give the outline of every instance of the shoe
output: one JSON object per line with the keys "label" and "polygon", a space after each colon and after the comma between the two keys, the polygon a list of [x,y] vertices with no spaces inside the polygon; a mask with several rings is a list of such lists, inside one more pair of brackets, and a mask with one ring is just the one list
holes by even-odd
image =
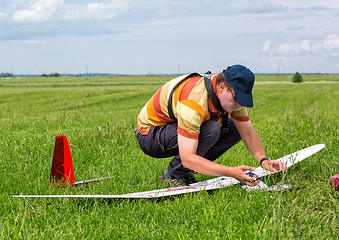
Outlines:
{"label": "shoe", "polygon": [[198,182],[195,176],[194,172],[188,172],[188,173],[185,179],[187,180],[185,181],[189,184],[196,183]]}
{"label": "shoe", "polygon": [[179,179],[176,179],[169,175],[168,171],[167,170],[161,175],[160,180],[163,185],[167,185],[169,184],[175,187],[183,187],[189,185],[185,182],[187,181],[183,178]]}
{"label": "shoe", "polygon": [[175,187],[182,187],[187,186],[191,183],[196,183],[197,181],[195,177],[193,172],[189,172],[187,176],[184,178],[176,179],[169,175],[168,171],[167,170],[161,175],[160,180],[162,183],[162,184],[166,185],[170,184]]}

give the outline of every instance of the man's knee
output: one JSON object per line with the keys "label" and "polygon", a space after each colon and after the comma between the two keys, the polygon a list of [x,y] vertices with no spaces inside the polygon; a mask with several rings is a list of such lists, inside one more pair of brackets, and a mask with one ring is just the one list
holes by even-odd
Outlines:
{"label": "man's knee", "polygon": [[218,139],[220,135],[220,126],[218,122],[211,120],[205,122],[201,125],[200,132],[200,136],[201,138]]}
{"label": "man's knee", "polygon": [[197,155],[202,156],[217,142],[220,136],[220,126],[216,121],[210,120],[206,122],[205,122],[201,125],[199,138],[199,142],[197,150]]}
{"label": "man's knee", "polygon": [[167,124],[161,127],[154,127],[149,131],[148,135],[141,135],[139,132],[137,135],[137,139],[142,150],[146,154],[152,157],[157,158],[165,158],[169,157],[174,156],[178,153],[177,134],[177,125],[173,123],[174,124]]}

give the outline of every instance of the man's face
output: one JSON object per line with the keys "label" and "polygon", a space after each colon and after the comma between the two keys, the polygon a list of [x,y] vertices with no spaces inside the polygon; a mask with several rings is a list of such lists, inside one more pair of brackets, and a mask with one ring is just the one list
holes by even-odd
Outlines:
{"label": "man's face", "polygon": [[225,111],[230,112],[234,111],[234,110],[239,108],[242,106],[238,103],[237,103],[235,98],[234,91],[233,91],[226,86],[222,81],[218,87],[218,97],[220,101],[221,105]]}

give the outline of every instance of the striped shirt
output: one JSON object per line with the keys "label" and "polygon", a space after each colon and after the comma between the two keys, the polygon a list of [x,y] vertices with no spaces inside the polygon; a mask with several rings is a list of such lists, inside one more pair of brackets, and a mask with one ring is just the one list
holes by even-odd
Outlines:
{"label": "striped shirt", "polygon": [[[147,135],[150,129],[156,126],[162,126],[168,123],[176,122],[169,117],[167,106],[169,95],[174,87],[179,81],[183,80],[183,82],[178,86],[174,92],[172,100],[172,109],[178,123],[178,134],[193,139],[198,139],[200,131],[200,127],[202,123],[208,120],[213,116],[218,116],[222,115],[212,103],[208,95],[204,82],[204,78],[198,74],[195,76],[186,78],[189,75],[180,76],[164,84],[151,98],[145,105],[139,114],[137,122],[138,131],[143,135]],[[249,116],[247,110],[244,106],[229,113],[233,118],[239,121],[249,121]],[[211,77],[213,89],[215,89],[216,83],[216,78],[217,74],[212,74]],[[221,119],[217,122],[221,123]]]}

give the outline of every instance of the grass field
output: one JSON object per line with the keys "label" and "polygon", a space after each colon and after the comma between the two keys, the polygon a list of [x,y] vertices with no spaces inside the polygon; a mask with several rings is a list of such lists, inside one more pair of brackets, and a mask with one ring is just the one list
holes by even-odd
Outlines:
{"label": "grass field", "polygon": [[[327,144],[325,149],[289,169],[288,175],[272,175],[265,182],[271,185],[282,180],[296,187],[306,186],[305,190],[281,193],[249,192],[234,186],[212,192],[203,192],[158,200],[121,200],[117,201],[60,199],[15,199],[11,195],[26,194],[121,194],[163,188],[159,181],[160,174],[166,169],[170,159],[154,159],[144,155],[139,148],[134,135],[137,115],[145,103],[161,85],[174,76],[127,76],[84,78],[0,78],[0,163],[3,169],[0,178],[1,203],[0,208],[0,239],[7,239],[296,239],[338,239],[339,233],[338,217],[339,213],[338,203],[339,195],[329,183],[331,176],[339,173],[338,158],[338,111],[339,75],[315,75],[304,76],[304,83],[291,84],[292,76],[280,75],[257,76],[253,94],[255,107],[249,110],[251,120],[262,138],[268,157],[278,158],[309,146],[322,143]],[[70,144],[77,181],[113,175],[114,178],[85,186],[70,188],[55,188],[50,186],[49,178],[55,139],[56,135],[67,135]],[[230,166],[244,165],[259,166],[241,142],[225,154],[218,162]],[[212,177],[197,174],[198,180],[204,180]]]}

